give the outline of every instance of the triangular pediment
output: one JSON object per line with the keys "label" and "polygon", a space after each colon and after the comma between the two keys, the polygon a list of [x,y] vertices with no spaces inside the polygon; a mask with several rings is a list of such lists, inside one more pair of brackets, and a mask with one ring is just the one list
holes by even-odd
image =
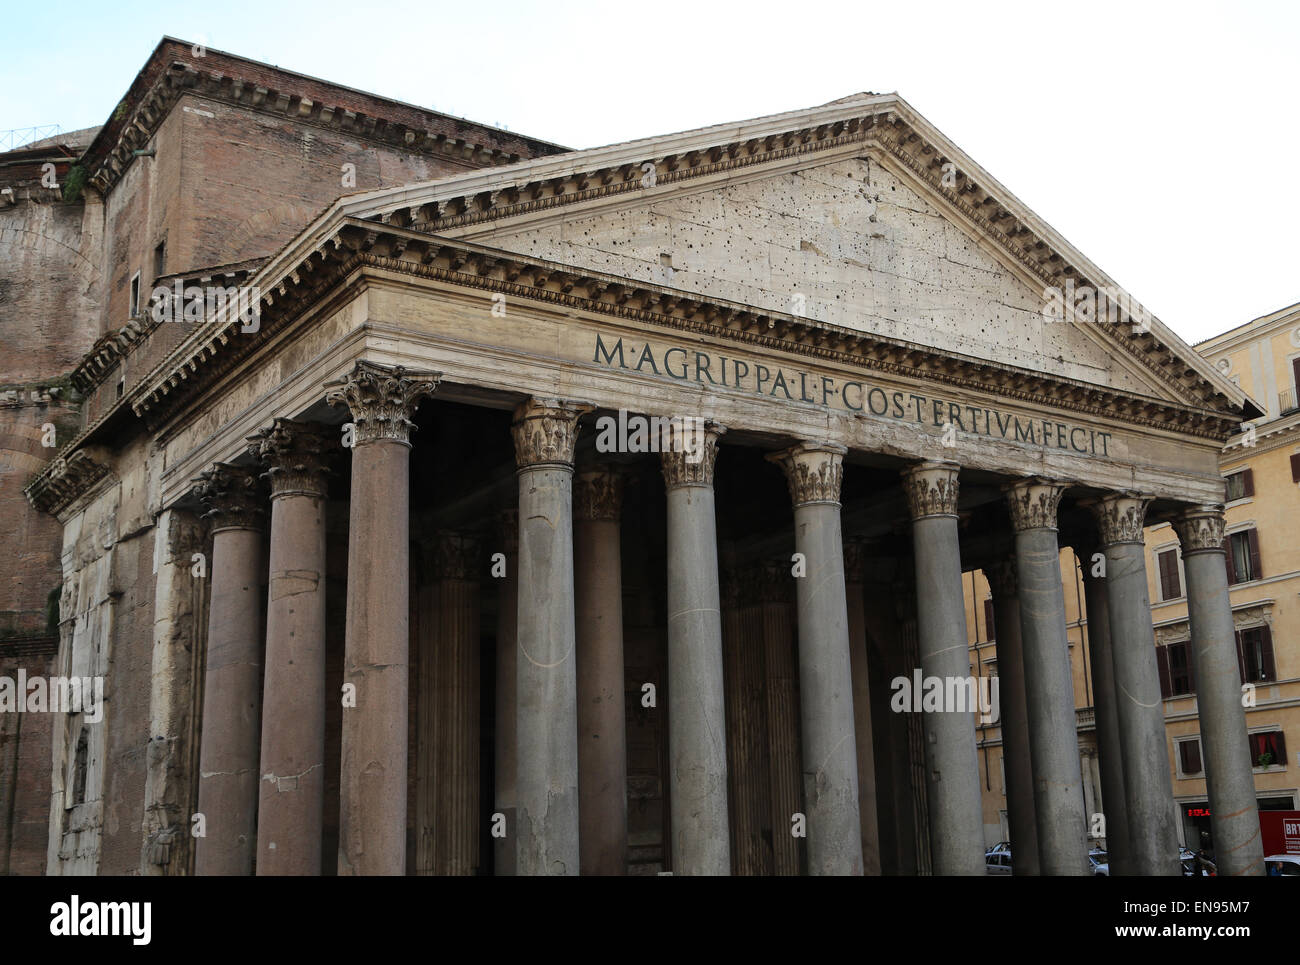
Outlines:
{"label": "triangular pediment", "polygon": [[[1196,408],[1252,412],[1252,402],[1169,330],[897,96],[862,94],[803,111],[584,151],[343,199],[331,213],[416,229],[516,253],[779,312],[804,313],[808,319]],[[1053,289],[1065,293],[1096,291],[1102,320],[1049,320],[1043,311]]]}

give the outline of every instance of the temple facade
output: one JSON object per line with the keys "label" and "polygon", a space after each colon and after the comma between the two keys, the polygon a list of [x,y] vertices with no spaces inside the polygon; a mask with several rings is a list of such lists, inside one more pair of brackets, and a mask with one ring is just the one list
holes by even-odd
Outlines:
{"label": "temple facade", "polygon": [[[293,222],[274,248],[231,268],[191,263],[140,290],[163,349],[138,366],[131,345],[104,359],[87,385],[83,425],[25,491],[63,530],[57,674],[104,678],[103,715],[64,714],[54,724],[47,873],[245,874],[984,874],[986,838],[977,727],[996,714],[1004,747],[1009,832],[1019,874],[1085,874],[1095,792],[1081,771],[1060,551],[1070,546],[1084,562],[1100,774],[1111,863],[1117,874],[1179,874],[1179,840],[1149,594],[1144,527],[1169,521],[1181,547],[1204,761],[1220,874],[1263,873],[1225,561],[1221,448],[1259,407],[897,95],[861,94],[804,110],[585,151],[532,142],[476,164],[343,193]],[[138,125],[122,124],[104,163],[115,179],[142,178],[165,161],[164,119],[192,109],[219,117],[254,95],[197,67],[198,78]],[[980,688],[968,648],[963,572],[988,573],[997,628],[997,688]],[[284,91],[286,124],[319,116],[321,101]],[[418,130],[389,128],[392,144],[424,143]],[[143,220],[135,249],[155,252]]]}

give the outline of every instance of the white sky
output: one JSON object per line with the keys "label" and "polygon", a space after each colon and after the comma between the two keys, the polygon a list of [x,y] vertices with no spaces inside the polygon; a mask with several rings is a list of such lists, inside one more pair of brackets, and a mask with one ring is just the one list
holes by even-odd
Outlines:
{"label": "white sky", "polygon": [[811,106],[860,91],[896,91],[1180,335],[1192,343],[1300,300],[1300,2],[1157,3],[1138,0],[1076,3],[822,2],[523,2],[507,0],[457,4],[453,11],[430,2],[227,2],[166,7],[128,0],[114,4],[9,5],[0,41],[0,130],[58,123],[64,131],[103,122],[164,34],[573,147],[588,147]]}

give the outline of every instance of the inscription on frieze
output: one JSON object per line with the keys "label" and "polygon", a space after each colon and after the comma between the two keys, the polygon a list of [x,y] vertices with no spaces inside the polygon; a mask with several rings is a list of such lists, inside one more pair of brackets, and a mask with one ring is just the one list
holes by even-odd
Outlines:
{"label": "inscription on frieze", "polygon": [[1006,412],[995,407],[960,403],[948,397],[923,394],[869,381],[839,378],[804,369],[731,357],[693,347],[664,346],[594,333],[593,362],[608,367],[716,387],[723,391],[753,394],[795,404],[812,405],[949,432],[957,432],[1087,456],[1112,456],[1114,433],[1059,420]]}

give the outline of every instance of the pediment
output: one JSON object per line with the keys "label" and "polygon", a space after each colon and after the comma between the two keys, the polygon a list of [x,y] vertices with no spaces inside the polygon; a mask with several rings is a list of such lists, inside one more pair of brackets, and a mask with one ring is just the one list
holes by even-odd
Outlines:
{"label": "pediment", "polygon": [[[863,94],[809,110],[570,154],[344,199],[333,213],[468,241],[520,254],[738,302],[766,311],[804,312],[809,319],[1165,401],[1220,412],[1253,413],[1253,402],[1154,316],[1130,317],[1126,309],[1140,305],[897,96]],[[1052,289],[1067,292],[1097,291],[1102,305],[1119,306],[1101,320],[1047,321],[1042,310]]]}

